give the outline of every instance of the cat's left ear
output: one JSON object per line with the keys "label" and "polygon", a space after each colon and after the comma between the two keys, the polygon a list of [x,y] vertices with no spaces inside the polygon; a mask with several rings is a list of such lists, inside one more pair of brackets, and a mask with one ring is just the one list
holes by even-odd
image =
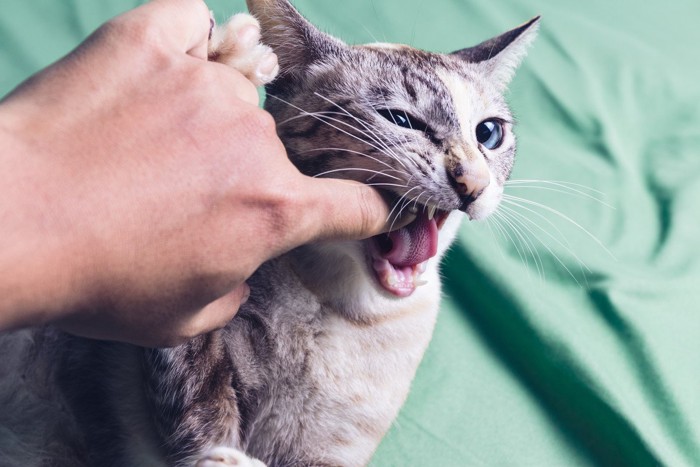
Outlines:
{"label": "cat's left ear", "polygon": [[280,68],[280,79],[291,79],[302,78],[310,65],[330,55],[338,55],[346,47],[343,42],[321,31],[304,18],[288,0],[246,0],[250,12],[260,21],[262,42],[271,47],[278,57]]}
{"label": "cat's left ear", "polygon": [[472,47],[459,50],[450,54],[476,66],[499,90],[503,92],[513,78],[516,69],[525,55],[528,47],[536,36],[539,27],[540,15],[507,32]]}

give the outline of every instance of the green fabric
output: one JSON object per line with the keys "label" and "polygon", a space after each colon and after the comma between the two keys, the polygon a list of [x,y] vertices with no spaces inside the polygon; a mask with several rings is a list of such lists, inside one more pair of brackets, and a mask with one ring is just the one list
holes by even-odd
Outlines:
{"label": "green fabric", "polygon": [[[700,1],[647,2],[590,0],[586,2],[425,0],[298,0],[297,7],[322,28],[351,42],[392,41],[447,52],[485,39],[542,13],[542,31],[511,87],[510,101],[518,119],[519,154],[513,179],[561,181],[586,186],[539,184],[543,189],[509,187],[506,192],[547,206],[523,205],[508,216],[521,233],[514,233],[504,219],[466,225],[445,263],[445,299],[434,337],[404,408],[373,460],[374,466],[553,465],[700,465],[700,226],[697,203],[700,199],[700,60],[698,56]],[[4,0],[0,15],[0,93],[4,93],[29,74],[64,54],[103,20],[138,3],[132,0],[74,0],[69,2]],[[220,20],[242,8],[242,1],[209,1]],[[552,210],[571,218],[579,228]]]}

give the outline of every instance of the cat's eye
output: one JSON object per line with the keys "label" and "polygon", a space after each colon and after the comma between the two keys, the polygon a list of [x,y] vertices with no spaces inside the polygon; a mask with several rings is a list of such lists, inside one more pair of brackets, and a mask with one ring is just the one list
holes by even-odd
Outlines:
{"label": "cat's eye", "polygon": [[500,146],[503,140],[503,127],[501,123],[496,120],[490,119],[492,120],[486,120],[478,124],[476,128],[476,137],[478,142],[488,149],[492,150]]}
{"label": "cat's eye", "polygon": [[414,130],[424,131],[425,132],[428,128],[427,124],[405,112],[401,110],[391,109],[377,109],[377,112],[387,120],[401,127]]}

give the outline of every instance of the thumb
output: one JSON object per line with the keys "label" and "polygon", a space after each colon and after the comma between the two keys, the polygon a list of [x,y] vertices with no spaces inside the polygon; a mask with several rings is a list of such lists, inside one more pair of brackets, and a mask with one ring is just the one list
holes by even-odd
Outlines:
{"label": "thumb", "polygon": [[304,191],[308,196],[313,197],[309,202],[310,206],[321,204],[320,208],[310,210],[320,217],[313,222],[317,227],[315,240],[344,239],[362,239],[405,226],[415,219],[413,215],[393,208],[388,201],[388,197],[371,187],[355,181],[320,178],[308,183],[309,189]]}

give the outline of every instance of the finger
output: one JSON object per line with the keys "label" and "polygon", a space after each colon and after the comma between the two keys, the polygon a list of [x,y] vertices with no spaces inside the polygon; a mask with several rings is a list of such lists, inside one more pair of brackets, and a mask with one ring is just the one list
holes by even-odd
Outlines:
{"label": "finger", "polygon": [[385,197],[378,191],[373,188],[358,182],[334,179],[315,179],[307,184],[309,188],[305,192],[311,204],[321,205],[309,211],[316,212],[320,218],[315,221],[317,227],[316,239],[362,239],[405,226],[413,220],[414,216],[409,214],[396,219]]}
{"label": "finger", "polygon": [[207,59],[207,48],[211,24],[211,17],[210,12],[203,0],[154,0],[133,11],[146,15],[150,15],[150,24],[156,28],[163,41],[178,51],[187,53],[195,57],[205,60]]}
{"label": "finger", "polygon": [[231,321],[238,311],[241,305],[246,302],[250,294],[250,288],[246,283],[242,283],[231,292],[216,300],[210,303],[199,311],[192,323],[192,327],[187,334],[193,336],[201,334],[221,328]]}
{"label": "finger", "polygon": [[242,74],[238,71],[230,67],[220,63],[214,62],[209,62],[208,66],[216,69],[223,82],[230,82],[230,89],[234,91],[239,99],[257,107],[259,104],[260,97],[256,86]]}

